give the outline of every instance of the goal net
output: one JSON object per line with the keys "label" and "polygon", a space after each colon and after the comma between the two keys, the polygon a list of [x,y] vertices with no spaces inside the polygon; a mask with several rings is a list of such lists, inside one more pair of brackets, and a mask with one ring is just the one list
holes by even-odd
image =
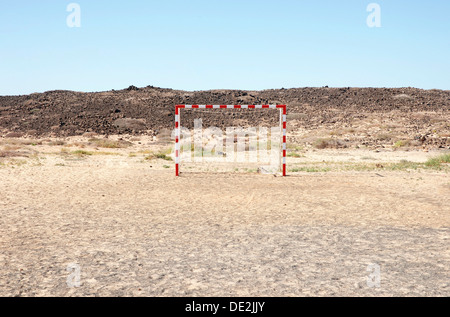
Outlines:
{"label": "goal net", "polygon": [[182,172],[256,172],[268,174],[279,174],[286,176],[286,105],[176,105],[175,110],[175,172],[177,177]]}

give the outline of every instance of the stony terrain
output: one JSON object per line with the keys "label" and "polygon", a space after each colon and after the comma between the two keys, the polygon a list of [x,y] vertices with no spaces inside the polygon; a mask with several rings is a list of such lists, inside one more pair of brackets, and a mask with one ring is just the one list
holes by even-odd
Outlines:
{"label": "stony terrain", "polygon": [[[290,141],[309,146],[325,141],[325,147],[345,148],[352,147],[388,148],[393,147],[450,148],[450,91],[434,90],[425,90],[410,88],[387,89],[383,88],[308,88],[249,91],[217,90],[192,92],[158,88],[150,86],[143,88],[131,86],[126,90],[91,93],[84,93],[68,91],[52,91],[21,96],[0,96],[0,133],[4,136],[60,136],[81,135],[87,132],[95,132],[101,134],[119,134],[124,133],[158,135],[163,131],[172,129],[174,124],[174,104],[288,104],[288,127],[291,132]],[[203,115],[204,126],[216,126],[223,128],[237,124],[255,126],[276,124],[277,116],[270,116],[260,111],[246,112],[245,116],[232,111]],[[187,113],[184,122],[189,128],[193,123],[193,117]],[[244,120],[236,121],[239,117]]]}
{"label": "stony terrain", "polygon": [[[92,93],[57,91],[21,96],[0,96],[0,296],[444,296],[450,296],[450,151],[450,91],[403,89],[311,88],[256,91],[211,91],[189,92],[151,87],[141,88],[131,87],[127,90]],[[174,104],[288,104],[288,177],[260,174],[261,170],[245,163],[238,167],[228,164],[181,164],[181,178],[174,177],[173,144],[170,135],[174,120]],[[271,126],[277,123],[277,116],[261,112],[216,111],[201,114],[205,126]],[[374,267],[380,267],[380,285],[368,283]],[[188,127],[197,115],[186,110],[181,115]],[[72,277],[77,266],[80,270],[80,285],[74,286]]]}

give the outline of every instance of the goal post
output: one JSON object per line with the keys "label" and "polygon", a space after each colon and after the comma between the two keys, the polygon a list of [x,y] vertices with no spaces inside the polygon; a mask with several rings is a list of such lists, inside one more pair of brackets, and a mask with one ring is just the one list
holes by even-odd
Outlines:
{"label": "goal post", "polygon": [[281,171],[283,176],[286,176],[286,125],[287,105],[176,105],[175,108],[175,175],[178,176],[180,175],[180,167],[181,163],[180,150],[181,124],[181,109],[214,109],[221,112],[221,109],[278,109],[280,114],[280,134],[281,138],[280,142],[281,146],[280,150],[281,156],[280,154]]}

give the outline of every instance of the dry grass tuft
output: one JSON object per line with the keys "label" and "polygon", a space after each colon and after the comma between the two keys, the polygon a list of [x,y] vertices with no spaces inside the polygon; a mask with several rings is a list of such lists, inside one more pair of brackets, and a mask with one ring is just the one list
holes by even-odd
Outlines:
{"label": "dry grass tuft", "polygon": [[15,138],[11,138],[9,139],[2,139],[2,144],[11,145],[31,145],[35,146],[38,145],[42,145],[42,140],[27,139]]}
{"label": "dry grass tuft", "polygon": [[125,148],[131,146],[133,143],[127,141],[121,140],[116,141],[114,140],[105,139],[91,138],[93,139],[89,139],[89,143],[94,146],[104,148]]}
{"label": "dry grass tuft", "polygon": [[318,149],[333,148],[344,148],[346,147],[345,143],[341,140],[337,139],[331,139],[325,138],[327,139],[316,139],[313,144],[314,147]]}
{"label": "dry grass tuft", "polygon": [[16,157],[18,156],[17,154],[19,153],[12,151],[0,150],[0,156],[1,158],[10,157]]}
{"label": "dry grass tuft", "polygon": [[395,148],[399,148],[409,146],[411,145],[411,140],[399,140],[395,142],[393,146]]}
{"label": "dry grass tuft", "polygon": [[168,161],[172,161],[172,158],[170,157],[171,149],[172,148],[168,148],[160,151],[156,153],[149,153],[149,155],[145,157],[145,160],[162,159]]}
{"label": "dry grass tuft", "polygon": [[377,135],[376,138],[381,141],[391,141],[394,137],[393,135],[385,133],[381,133]]}
{"label": "dry grass tuft", "polygon": [[53,141],[49,141],[48,140],[47,145],[52,146],[62,146],[66,144],[66,142],[61,140],[55,140]]}
{"label": "dry grass tuft", "polygon": [[450,153],[448,153],[436,157],[430,158],[425,164],[425,166],[430,167],[438,168],[441,167],[441,164],[446,164],[450,163]]}

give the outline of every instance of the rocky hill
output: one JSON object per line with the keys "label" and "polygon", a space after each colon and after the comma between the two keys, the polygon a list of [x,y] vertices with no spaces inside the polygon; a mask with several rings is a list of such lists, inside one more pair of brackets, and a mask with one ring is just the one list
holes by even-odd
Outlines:
{"label": "rocky hill", "polygon": [[[92,132],[103,134],[150,134],[157,135],[162,129],[172,129],[174,124],[174,105],[179,104],[288,104],[289,131],[294,139],[316,136],[338,138],[344,142],[359,139],[363,145],[366,140],[371,144],[408,140],[418,145],[430,145],[440,147],[450,147],[450,91],[409,88],[305,88],[252,91],[231,90],[185,91],[166,89],[149,86],[142,88],[131,86],[125,90],[87,93],[68,91],[52,91],[19,96],[0,96],[0,131],[2,136],[52,136],[61,137]],[[238,116],[236,112],[224,112],[204,117],[204,126],[232,127]],[[274,123],[277,119],[259,111],[253,111],[242,116],[248,125],[255,126]],[[191,120],[186,119],[184,124],[191,125]]]}

